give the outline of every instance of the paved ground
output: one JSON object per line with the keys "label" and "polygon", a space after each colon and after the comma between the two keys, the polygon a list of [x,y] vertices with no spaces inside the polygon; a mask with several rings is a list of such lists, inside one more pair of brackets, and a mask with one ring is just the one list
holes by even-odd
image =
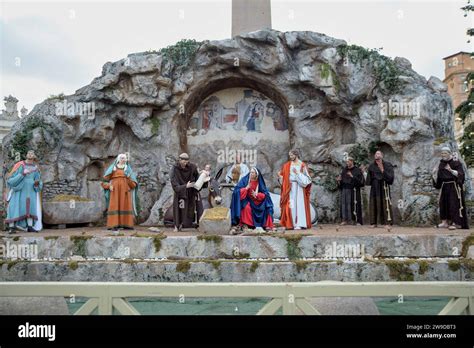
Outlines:
{"label": "paved ground", "polygon": [[[354,236],[394,234],[423,235],[439,234],[452,235],[461,235],[466,236],[474,232],[474,228],[467,230],[458,230],[452,231],[445,229],[440,229],[433,227],[408,227],[394,226],[389,230],[383,227],[373,228],[369,226],[340,226],[332,224],[321,224],[314,228],[309,230],[291,231],[285,231],[284,234],[298,234],[340,236]],[[73,227],[75,228],[57,229],[46,229],[37,234],[33,233],[17,233],[12,236],[60,236],[83,235],[108,236],[112,236],[112,232],[103,227]],[[173,232],[173,228],[157,227],[161,232],[168,236],[180,236],[201,235],[196,229],[185,229],[181,232]],[[148,227],[137,226],[134,231],[126,230],[120,230],[119,236],[131,236],[135,234],[153,236],[158,232],[150,231]],[[7,234],[1,231],[0,236],[7,236]]]}

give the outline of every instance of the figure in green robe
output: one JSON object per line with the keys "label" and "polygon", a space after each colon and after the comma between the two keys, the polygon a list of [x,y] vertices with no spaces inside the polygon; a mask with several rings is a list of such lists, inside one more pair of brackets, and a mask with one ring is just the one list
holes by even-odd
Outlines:
{"label": "figure in green robe", "polygon": [[25,161],[21,161],[16,163],[8,176],[7,181],[8,194],[7,199],[7,218],[5,222],[8,226],[8,232],[13,234],[17,230],[32,232],[39,232],[42,228],[42,212],[41,207],[40,194],[42,187],[41,175],[38,167],[35,163],[36,157],[34,151],[30,150],[27,154]]}

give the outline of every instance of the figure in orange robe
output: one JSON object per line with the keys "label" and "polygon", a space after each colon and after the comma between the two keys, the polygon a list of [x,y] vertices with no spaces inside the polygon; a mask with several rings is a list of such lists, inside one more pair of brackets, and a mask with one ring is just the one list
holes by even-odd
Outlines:
{"label": "figure in orange robe", "polygon": [[107,211],[107,228],[114,230],[121,228],[128,229],[133,229],[135,217],[138,215],[137,208],[137,180],[136,175],[127,163],[127,156],[124,154],[120,154],[115,161],[107,170],[104,176],[105,182],[101,184],[105,191]]}
{"label": "figure in orange robe", "polygon": [[280,224],[287,229],[292,229],[311,228],[310,191],[311,193],[311,179],[308,173],[306,164],[299,159],[299,153],[296,149],[289,152],[290,161],[285,163],[279,173],[282,183],[280,206],[281,211]]}

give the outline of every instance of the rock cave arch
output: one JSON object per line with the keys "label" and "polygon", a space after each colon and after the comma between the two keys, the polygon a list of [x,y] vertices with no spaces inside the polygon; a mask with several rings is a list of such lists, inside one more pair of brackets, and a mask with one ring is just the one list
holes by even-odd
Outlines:
{"label": "rock cave arch", "polygon": [[[194,92],[189,95],[183,107],[185,112],[177,115],[177,125],[180,142],[181,151],[189,153],[195,162],[199,164],[210,163],[216,171],[224,165],[233,162],[233,153],[240,152],[244,159],[249,165],[257,165],[265,176],[269,187],[277,187],[275,175],[279,168],[287,158],[286,154],[291,147],[292,121],[288,114],[289,110],[286,98],[276,87],[263,81],[235,76],[227,76],[202,83],[194,88]],[[254,130],[248,130],[249,125],[242,120],[241,116],[254,112],[251,108],[258,109],[259,117],[259,122]],[[221,116],[220,124],[211,124],[200,119],[210,113],[215,117],[217,110],[209,110],[210,107],[218,108]],[[249,151],[256,151],[255,163],[252,163],[252,155]],[[221,99],[225,99],[223,104]]]}

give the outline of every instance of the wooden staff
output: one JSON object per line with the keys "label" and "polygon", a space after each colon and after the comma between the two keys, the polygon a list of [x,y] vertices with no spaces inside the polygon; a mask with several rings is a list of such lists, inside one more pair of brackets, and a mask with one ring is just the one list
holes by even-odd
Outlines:
{"label": "wooden staff", "polygon": [[358,222],[357,219],[358,218],[357,215],[357,190],[354,186],[353,190],[354,194],[354,208],[353,215],[354,213],[356,223]]}
{"label": "wooden staff", "polygon": [[389,188],[385,181],[384,182],[384,190],[386,203],[387,217],[387,221],[392,221],[390,213],[390,207],[391,203],[389,195]]}

